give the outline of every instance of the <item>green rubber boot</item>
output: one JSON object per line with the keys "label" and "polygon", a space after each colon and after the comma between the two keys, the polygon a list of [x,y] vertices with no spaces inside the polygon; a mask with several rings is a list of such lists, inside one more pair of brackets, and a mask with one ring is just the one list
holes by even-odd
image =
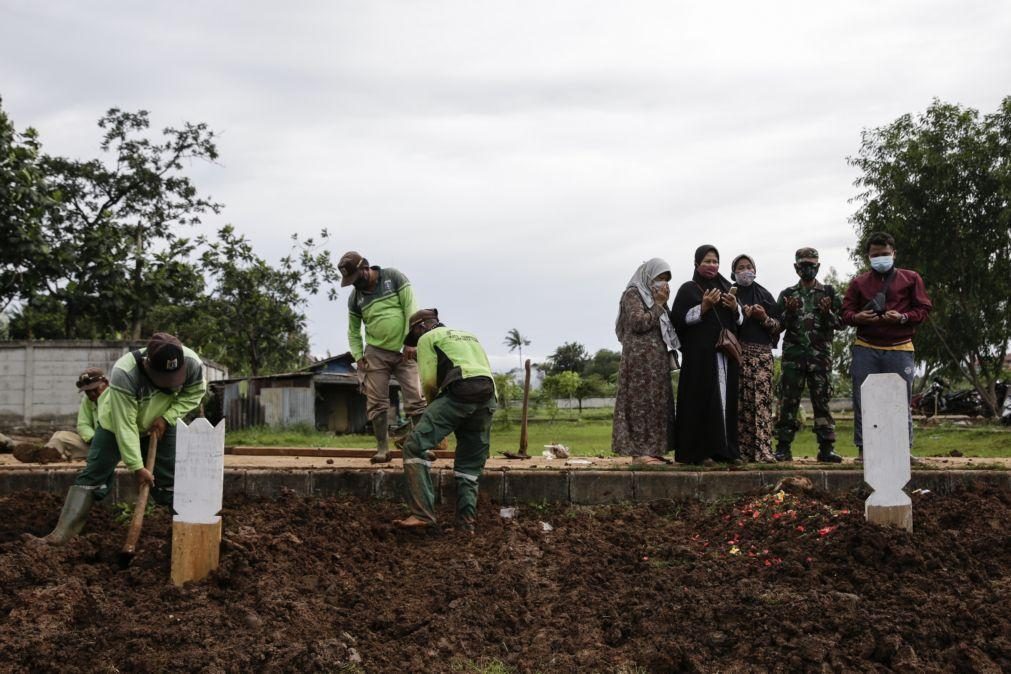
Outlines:
{"label": "green rubber boot", "polygon": [[81,532],[86,522],[91,508],[94,502],[93,490],[82,486],[74,485],[69,488],[57,525],[52,532],[40,540],[46,544],[60,546],[65,544]]}
{"label": "green rubber boot", "polygon": [[389,454],[388,430],[385,414],[373,419],[374,432],[377,442],[377,452],[370,458],[370,462],[374,464],[379,463],[387,463],[391,460]]}

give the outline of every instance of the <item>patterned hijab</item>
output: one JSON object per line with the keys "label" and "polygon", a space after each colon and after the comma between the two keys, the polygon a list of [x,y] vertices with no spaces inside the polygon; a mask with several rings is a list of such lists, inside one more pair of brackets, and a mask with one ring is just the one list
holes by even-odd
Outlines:
{"label": "patterned hijab", "polygon": [[[652,281],[661,274],[671,272],[670,265],[664,260],[660,258],[653,258],[640,265],[627,284],[625,290],[635,288],[647,309],[651,309],[655,302],[651,285]],[[669,313],[665,308],[660,317],[660,326],[663,339],[669,352],[681,347],[671,322]],[[624,333],[622,321],[621,305],[619,303],[619,313],[616,323],[616,332],[619,342],[623,341]]]}

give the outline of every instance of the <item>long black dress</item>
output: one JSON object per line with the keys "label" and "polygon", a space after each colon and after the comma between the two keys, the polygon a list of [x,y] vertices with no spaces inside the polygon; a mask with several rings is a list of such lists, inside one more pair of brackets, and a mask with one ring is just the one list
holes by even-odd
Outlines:
{"label": "long black dress", "polygon": [[738,334],[738,313],[717,305],[701,316],[701,321],[689,323],[688,312],[701,305],[703,289],[719,288],[728,291],[731,283],[721,276],[707,280],[696,272],[692,280],[682,285],[677,292],[671,313],[671,318],[681,343],[683,361],[677,393],[678,424],[676,430],[675,458],[678,462],[699,463],[705,460],[732,461],[739,458],[737,435],[738,367],[733,360],[718,354],[715,348],[722,326]]}

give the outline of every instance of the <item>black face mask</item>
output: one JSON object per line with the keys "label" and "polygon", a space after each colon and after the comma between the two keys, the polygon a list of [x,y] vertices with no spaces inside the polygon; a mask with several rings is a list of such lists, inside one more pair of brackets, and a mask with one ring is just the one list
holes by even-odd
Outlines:
{"label": "black face mask", "polygon": [[803,280],[812,280],[816,278],[821,264],[809,263],[800,263],[795,265],[795,269],[799,277]]}
{"label": "black face mask", "polygon": [[352,284],[354,288],[358,289],[363,291],[367,289],[369,285],[369,279],[365,276],[359,276]]}

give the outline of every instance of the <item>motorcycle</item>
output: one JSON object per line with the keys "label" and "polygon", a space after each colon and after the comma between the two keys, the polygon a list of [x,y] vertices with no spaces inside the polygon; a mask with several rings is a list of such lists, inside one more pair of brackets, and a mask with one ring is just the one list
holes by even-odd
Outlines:
{"label": "motorcycle", "polygon": [[937,415],[966,415],[971,417],[982,416],[989,416],[989,410],[976,390],[972,389],[950,392],[950,385],[942,379],[935,377],[930,387],[926,392],[912,396],[911,405],[914,412],[929,417]]}

